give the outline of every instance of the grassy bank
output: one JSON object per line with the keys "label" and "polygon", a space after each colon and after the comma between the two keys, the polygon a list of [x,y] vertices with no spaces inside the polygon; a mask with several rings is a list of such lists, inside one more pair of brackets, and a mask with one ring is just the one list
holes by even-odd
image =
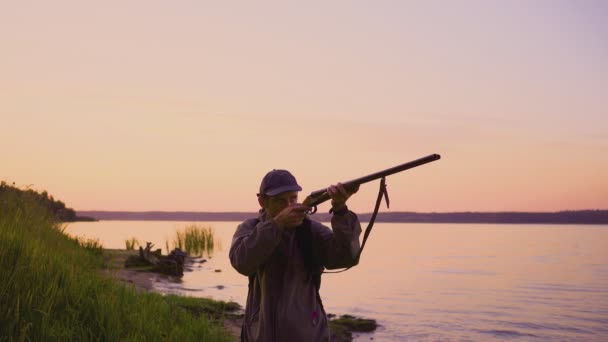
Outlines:
{"label": "grassy bank", "polygon": [[[78,340],[143,341],[169,340],[174,341],[222,341],[231,339],[211,312],[217,312],[222,303],[172,296],[163,296],[153,293],[140,293],[113,280],[101,276],[98,271],[103,265],[103,251],[98,243],[78,241],[67,237],[48,210],[35,201],[0,188],[0,341]],[[207,306],[214,302],[212,310]]]}

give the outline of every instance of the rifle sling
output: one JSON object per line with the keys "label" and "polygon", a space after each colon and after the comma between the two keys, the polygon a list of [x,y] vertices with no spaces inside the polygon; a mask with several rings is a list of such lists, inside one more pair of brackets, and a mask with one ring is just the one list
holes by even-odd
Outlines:
{"label": "rifle sling", "polygon": [[[385,198],[387,205],[387,209],[389,205],[388,193],[386,186],[386,182],[385,177],[382,177],[379,190],[378,196],[375,204],[374,211],[366,228],[360,250],[356,258],[358,264],[359,260],[368,238],[370,234],[374,223],[379,210],[379,207],[383,197]],[[323,271],[323,273],[340,273],[345,271],[353,267],[354,265],[339,271]]]}

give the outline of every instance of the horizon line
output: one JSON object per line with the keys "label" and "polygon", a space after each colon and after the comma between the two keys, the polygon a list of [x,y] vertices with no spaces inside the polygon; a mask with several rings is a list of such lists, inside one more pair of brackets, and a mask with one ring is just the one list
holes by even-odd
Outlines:
{"label": "horizon line", "polygon": [[[439,214],[470,213],[551,213],[574,212],[606,211],[608,211],[608,209],[599,209],[595,208],[593,209],[567,209],[551,211],[525,211],[511,210],[489,211],[476,211],[472,210],[460,211],[385,211],[379,210],[378,213],[409,213],[432,214]],[[83,212],[94,212],[99,213],[103,212],[122,213],[201,213],[224,214],[229,214],[236,213],[240,214],[251,213],[256,213],[259,211],[189,211],[179,210],[175,211],[165,210],[74,210],[78,213]],[[359,214],[370,214],[373,212],[360,212]]]}

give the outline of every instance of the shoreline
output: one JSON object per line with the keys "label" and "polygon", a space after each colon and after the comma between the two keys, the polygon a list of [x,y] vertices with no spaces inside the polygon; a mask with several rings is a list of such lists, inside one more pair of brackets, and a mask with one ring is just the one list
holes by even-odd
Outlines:
{"label": "shoreline", "polygon": [[[155,285],[162,284],[174,284],[179,281],[179,277],[170,276],[149,271],[145,268],[127,268],[123,265],[129,256],[135,256],[139,254],[139,250],[109,249],[103,249],[104,263],[104,267],[100,269],[100,273],[105,276],[116,280],[123,283],[128,286],[133,286],[137,292],[154,292],[162,295],[171,294],[161,290]],[[352,341],[353,337],[359,336],[361,332],[371,332],[376,329],[376,324],[375,320],[362,319],[349,315],[345,315],[338,317],[328,312],[328,318],[332,335],[331,342],[347,342]],[[221,317],[222,324],[225,330],[233,337],[234,341],[240,341],[241,327],[243,323],[244,309],[239,304],[233,303],[239,308],[236,310],[210,313]],[[192,297],[179,293],[171,293],[182,297],[193,298],[198,298],[202,300],[207,300],[216,303],[223,302],[211,298],[203,297]],[[185,269],[193,264],[193,258],[187,255],[185,263]],[[370,330],[358,330],[362,327],[369,329],[369,325],[372,320],[373,328]],[[167,288],[170,286],[162,286],[161,287]]]}
{"label": "shoreline", "polygon": [[[138,292],[153,292],[165,295],[168,293],[159,290],[154,286],[157,284],[168,284],[177,282],[171,279],[173,277],[137,268],[127,268],[123,265],[128,257],[140,253],[136,250],[110,249],[103,249],[104,263],[104,267],[99,271],[102,275],[116,280],[134,288]],[[225,315],[222,321],[224,327],[237,342],[240,338],[240,333],[242,322],[242,315]],[[192,258],[187,256],[186,264],[191,264]],[[220,302],[210,298],[204,298],[215,302]],[[239,313],[243,310],[239,304]],[[181,294],[177,294],[178,296],[187,297]]]}
{"label": "shoreline", "polygon": [[100,272],[104,275],[117,280],[126,284],[132,285],[139,291],[154,291],[154,285],[158,280],[162,281],[159,274],[156,273],[143,271],[136,268],[129,269],[124,266],[124,264],[127,258],[132,255],[138,255],[138,251],[134,250],[106,249],[103,249],[104,261],[104,268],[102,268]]}

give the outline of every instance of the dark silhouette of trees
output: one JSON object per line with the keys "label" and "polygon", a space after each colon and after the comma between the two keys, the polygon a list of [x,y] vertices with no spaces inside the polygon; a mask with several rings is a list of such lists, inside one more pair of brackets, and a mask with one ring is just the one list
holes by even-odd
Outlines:
{"label": "dark silhouette of trees", "polygon": [[49,212],[59,221],[65,222],[84,221],[94,221],[93,218],[77,216],[75,211],[71,208],[66,207],[65,203],[59,200],[55,200],[52,195],[49,195],[47,191],[38,192],[29,188],[24,190],[15,186],[15,182],[9,185],[6,181],[0,181],[0,198],[7,198],[7,195],[11,193],[21,197],[31,199],[37,202],[42,206],[48,209]]}

